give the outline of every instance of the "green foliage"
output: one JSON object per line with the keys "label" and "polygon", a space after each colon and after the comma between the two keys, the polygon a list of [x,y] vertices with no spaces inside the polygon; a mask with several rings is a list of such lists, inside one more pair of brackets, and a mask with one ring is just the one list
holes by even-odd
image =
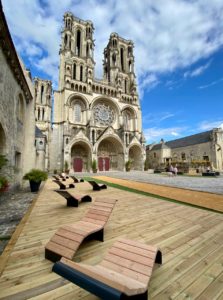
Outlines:
{"label": "green foliage", "polygon": [[97,163],[95,159],[93,159],[92,164],[92,168],[93,172],[95,170],[97,170]]}
{"label": "green foliage", "polygon": [[0,169],[4,166],[6,165],[8,160],[6,159],[5,155],[0,155]]}
{"label": "green foliage", "polygon": [[130,171],[132,163],[132,160],[127,160],[129,161],[126,161],[125,165],[126,171]]}
{"label": "green foliage", "polygon": [[6,177],[4,176],[0,176],[0,192],[2,192],[6,191],[9,185],[9,183]]}
{"label": "green foliage", "polygon": [[65,171],[69,169],[68,167],[68,163],[65,159],[64,166]]}
{"label": "green foliage", "polygon": [[23,177],[23,179],[32,181],[36,182],[45,181],[48,177],[48,176],[47,172],[37,169],[32,169],[30,172],[26,173]]}

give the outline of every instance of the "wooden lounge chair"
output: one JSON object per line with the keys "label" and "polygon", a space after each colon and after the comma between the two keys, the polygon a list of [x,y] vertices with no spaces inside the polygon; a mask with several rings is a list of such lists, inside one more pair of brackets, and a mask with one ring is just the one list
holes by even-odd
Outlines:
{"label": "wooden lounge chair", "polygon": [[96,239],[94,240],[104,241],[104,227],[108,220],[117,200],[107,199],[109,200],[105,200],[97,199],[91,206],[82,220],[77,222],[60,227],[54,235],[47,244],[45,248],[45,258],[46,258],[54,262],[60,260],[61,257],[72,259],[77,250],[83,241],[83,240]]}
{"label": "wooden lounge chair", "polygon": [[94,266],[74,262],[63,257],[59,262],[55,263],[52,270],[72,282],[101,298],[102,299],[137,299],[148,300],[148,286],[152,273],[154,263],[162,264],[162,253],[157,247],[146,245],[146,244],[126,239],[120,239],[112,246],[103,260],[98,264]]}
{"label": "wooden lounge chair", "polygon": [[63,183],[59,180],[53,180],[53,182],[57,183],[62,191],[63,190],[64,190],[68,188],[75,188],[75,185],[73,184],[69,184],[68,186]]}
{"label": "wooden lounge chair", "polygon": [[73,176],[69,176],[73,179],[74,183],[84,182],[84,179],[81,178],[80,181],[77,177]]}
{"label": "wooden lounge chair", "polygon": [[56,180],[60,180],[60,177],[56,175],[51,176]]}
{"label": "wooden lounge chair", "polygon": [[107,185],[103,184],[98,184],[97,182],[93,181],[87,181],[90,182],[88,183],[92,185],[94,191],[100,191],[102,189],[107,189]]}
{"label": "wooden lounge chair", "polygon": [[55,191],[67,200],[67,206],[72,207],[78,207],[79,203],[82,202],[91,202],[92,200],[92,199],[89,195],[81,196],[77,196],[71,195],[68,191],[62,190],[57,190]]}

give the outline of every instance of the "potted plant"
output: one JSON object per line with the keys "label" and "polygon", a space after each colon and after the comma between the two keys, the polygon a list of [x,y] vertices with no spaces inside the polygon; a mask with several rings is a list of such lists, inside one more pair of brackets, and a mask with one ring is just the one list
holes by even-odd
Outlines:
{"label": "potted plant", "polygon": [[64,165],[64,170],[66,174],[69,174],[68,162],[65,160]]}
{"label": "potted plant", "polygon": [[41,182],[46,180],[48,177],[47,173],[44,171],[37,169],[32,169],[30,172],[26,173],[23,177],[23,179],[28,180],[29,180],[30,184],[31,192],[37,192],[39,189]]}
{"label": "potted plant", "polygon": [[127,172],[129,172],[131,170],[131,166],[132,162],[133,161],[129,160],[127,162],[126,160],[125,167]]}
{"label": "potted plant", "polygon": [[97,163],[95,159],[93,159],[92,164],[92,169],[93,173],[97,173]]}
{"label": "potted plant", "polygon": [[8,187],[9,187],[9,183],[6,177],[4,176],[0,176],[0,193],[7,191]]}

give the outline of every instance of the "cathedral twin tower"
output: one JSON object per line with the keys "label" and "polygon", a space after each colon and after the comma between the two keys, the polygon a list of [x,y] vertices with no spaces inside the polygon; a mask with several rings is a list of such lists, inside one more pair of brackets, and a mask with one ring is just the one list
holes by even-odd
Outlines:
{"label": "cathedral twin tower", "polygon": [[124,170],[126,161],[132,160],[132,169],[143,170],[145,158],[145,142],[142,130],[142,122],[140,105],[135,81],[133,47],[133,42],[120,37],[116,33],[112,33],[107,46],[104,50],[103,71],[103,79],[99,80],[95,78],[94,69],[95,64],[94,57],[94,41],[93,36],[94,28],[91,21],[84,21],[75,17],[70,13],[65,13],[64,18],[64,27],[62,31],[62,39],[60,51],[59,81],[58,90],[54,92],[54,103],[52,127],[49,122],[49,117],[51,113],[51,103],[49,103],[49,92],[51,88],[49,82],[35,78],[36,99],[46,98],[36,102],[36,123],[46,137],[46,151],[45,168],[52,169],[63,170],[66,163],[71,172],[91,171],[91,162],[95,159],[98,165],[98,170],[102,171],[115,170]]}

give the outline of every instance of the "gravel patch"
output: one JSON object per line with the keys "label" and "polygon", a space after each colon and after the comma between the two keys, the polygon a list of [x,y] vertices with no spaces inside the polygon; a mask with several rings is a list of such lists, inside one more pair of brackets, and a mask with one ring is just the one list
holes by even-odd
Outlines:
{"label": "gravel patch", "polygon": [[16,228],[16,227],[23,217],[32,202],[33,198],[37,195],[35,193],[31,193],[29,188],[17,191],[1,193],[0,196],[0,255],[4,249]]}

